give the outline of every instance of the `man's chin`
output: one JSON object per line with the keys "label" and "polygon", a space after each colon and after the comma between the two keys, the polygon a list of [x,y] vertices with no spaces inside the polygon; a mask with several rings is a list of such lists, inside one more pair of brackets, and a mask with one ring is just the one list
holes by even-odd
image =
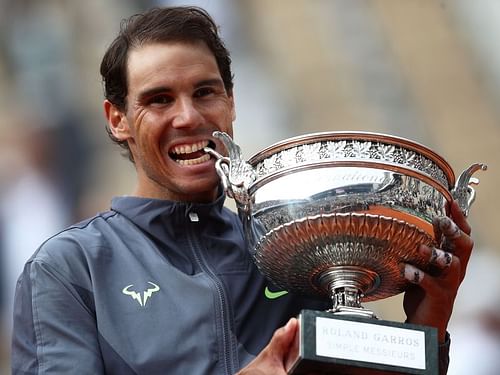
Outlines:
{"label": "man's chin", "polygon": [[191,186],[185,186],[179,194],[183,196],[182,200],[190,202],[206,203],[215,200],[219,196],[221,188],[218,179],[210,181],[199,181],[195,185],[189,184]]}

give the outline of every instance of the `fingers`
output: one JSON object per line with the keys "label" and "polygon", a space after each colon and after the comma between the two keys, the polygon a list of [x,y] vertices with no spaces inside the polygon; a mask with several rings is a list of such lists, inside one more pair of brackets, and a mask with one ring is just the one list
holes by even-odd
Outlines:
{"label": "fingers", "polygon": [[286,354],[287,354],[295,336],[296,331],[298,326],[298,322],[296,318],[291,318],[284,327],[279,328],[274,334],[271,340],[268,345],[271,352],[279,358],[285,358]]}
{"label": "fingers", "polygon": [[244,368],[239,371],[236,375],[265,375],[269,374],[278,375],[286,375],[285,367],[284,363],[294,339],[298,326],[298,322],[296,318],[291,318],[285,326],[277,329],[267,346]]}
{"label": "fingers", "polygon": [[440,247],[449,251],[455,251],[455,240],[459,239],[462,235],[462,231],[460,229],[450,218],[446,217],[437,217],[433,220],[433,224],[435,231],[436,238],[441,240]]}
{"label": "fingers", "polygon": [[404,278],[410,282],[414,284],[420,284],[423,280],[426,274],[414,266],[410,264],[404,264],[403,273]]}
{"label": "fingers", "polygon": [[449,278],[449,272],[456,276],[451,276],[451,280],[460,277],[461,272],[460,259],[449,252],[436,248],[424,245],[420,245],[418,251],[425,258],[427,258],[430,266],[430,270],[427,274],[413,265],[409,264],[405,264],[403,270],[403,276],[409,281],[414,284],[419,284],[425,289],[423,285],[421,285],[424,278],[432,276],[432,278]]}
{"label": "fingers", "polygon": [[453,221],[460,227],[462,231],[469,235],[471,234],[471,228],[466,219],[466,218],[463,213],[462,209],[461,209],[456,201],[453,201],[450,206],[450,215]]}
{"label": "fingers", "polygon": [[435,276],[423,271],[411,264],[405,264],[403,270],[403,277],[411,283],[418,285],[430,295],[437,295],[442,293],[442,289],[445,289],[449,285],[448,291],[454,295],[460,283],[460,271],[458,262],[454,262],[453,259],[457,257],[452,257],[452,259],[448,265],[444,267],[443,272]]}
{"label": "fingers", "polygon": [[[433,222],[436,238],[443,238],[439,248],[435,248],[424,245],[420,245],[418,250],[423,257],[428,259],[430,267],[430,274],[435,277],[446,278],[450,272],[459,277],[460,282],[464,278],[466,269],[471,253],[473,246],[473,241],[470,236],[471,229],[468,223],[456,201],[453,201],[450,206],[450,212],[451,218],[446,216],[435,218]],[[424,278],[425,274],[413,266],[405,267],[403,272],[406,279],[415,284],[420,284]]]}
{"label": "fingers", "polygon": [[451,206],[451,212],[452,218],[444,217],[439,217],[435,219],[433,223],[437,237],[442,235],[441,249],[447,252],[452,253],[459,258],[461,266],[461,276],[464,277],[467,265],[470,257],[474,242],[469,235],[471,231],[470,227],[457,204],[454,201]]}
{"label": "fingers", "polygon": [[284,361],[287,356],[291,346],[295,337],[296,332],[298,328],[298,322],[296,318],[291,318],[286,325],[276,330],[267,346],[263,350],[257,358],[262,357],[267,359],[265,360],[278,365],[283,365]]}
{"label": "fingers", "polygon": [[[449,252],[439,249],[433,247],[431,248],[421,244],[419,250],[421,254],[429,256],[429,264],[441,270],[445,270],[451,265],[453,258],[453,254]],[[430,252],[430,257],[429,255]]]}
{"label": "fingers", "polygon": [[453,307],[453,302],[456,295],[457,286],[451,285],[448,278],[444,281],[438,277],[434,277],[424,272],[411,264],[405,264],[404,271],[404,278],[416,286],[408,288],[405,294],[403,305],[407,316],[407,322],[421,325],[432,326],[438,329],[438,339],[440,343],[444,342],[446,335],[446,331]]}
{"label": "fingers", "polygon": [[470,237],[471,229],[457,203],[453,202],[450,206],[450,217],[437,217],[433,222],[435,237],[440,242],[438,248],[420,245],[418,249],[421,256],[428,261],[425,272],[412,264],[404,264],[402,271],[403,277],[411,283],[418,287],[408,289],[405,295],[404,307],[407,314],[408,321],[417,324],[431,325],[438,328],[440,340],[444,340],[448,323],[459,286],[465,276],[466,269],[473,247],[473,242]]}

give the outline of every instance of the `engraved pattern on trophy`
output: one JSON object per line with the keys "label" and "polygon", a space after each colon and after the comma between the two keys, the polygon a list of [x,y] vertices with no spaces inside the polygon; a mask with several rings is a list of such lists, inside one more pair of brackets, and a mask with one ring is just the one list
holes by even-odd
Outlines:
{"label": "engraved pattern on trophy", "polygon": [[306,144],[286,149],[272,155],[256,165],[257,178],[262,178],[283,169],[298,166],[305,163],[313,163],[321,160],[344,161],[360,159],[366,161],[373,161],[382,160],[386,163],[414,169],[419,171],[428,175],[446,187],[449,187],[449,183],[444,172],[431,160],[416,152],[399,146],[378,142],[355,140],[335,140],[333,141],[325,141]]}
{"label": "engraved pattern on trophy", "polygon": [[[277,286],[302,294],[316,294],[327,298],[332,294],[329,285],[321,284],[320,279],[322,274],[336,268],[342,272],[341,267],[350,266],[357,266],[360,274],[344,278],[344,284],[352,283],[354,278],[369,274],[373,274],[371,283],[365,284],[361,290],[361,299],[365,302],[389,297],[403,291],[406,283],[400,274],[398,263],[411,259],[425,269],[427,261],[408,249],[414,247],[416,243],[432,244],[434,240],[430,235],[414,226],[408,225],[402,221],[366,214],[342,213],[311,216],[278,226],[265,235],[257,245],[255,259],[258,266],[266,275],[270,275]],[[303,274],[309,275],[306,279]]]}

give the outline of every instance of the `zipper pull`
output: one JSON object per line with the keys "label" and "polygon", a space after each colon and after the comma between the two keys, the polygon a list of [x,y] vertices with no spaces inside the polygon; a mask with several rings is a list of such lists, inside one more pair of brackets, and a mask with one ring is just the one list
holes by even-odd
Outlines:
{"label": "zipper pull", "polygon": [[189,218],[191,222],[199,222],[199,218],[197,213],[193,212],[189,212]]}

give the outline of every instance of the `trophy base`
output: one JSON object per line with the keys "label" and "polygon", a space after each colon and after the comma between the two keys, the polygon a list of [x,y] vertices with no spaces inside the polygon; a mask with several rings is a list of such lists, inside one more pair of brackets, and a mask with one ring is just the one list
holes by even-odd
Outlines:
{"label": "trophy base", "polygon": [[395,374],[415,374],[438,375],[438,354],[437,329],[430,327],[358,317],[346,316],[338,316],[328,312],[308,310],[302,310],[299,316],[299,330],[285,365],[288,374],[292,375],[311,374],[329,374],[358,375]]}

